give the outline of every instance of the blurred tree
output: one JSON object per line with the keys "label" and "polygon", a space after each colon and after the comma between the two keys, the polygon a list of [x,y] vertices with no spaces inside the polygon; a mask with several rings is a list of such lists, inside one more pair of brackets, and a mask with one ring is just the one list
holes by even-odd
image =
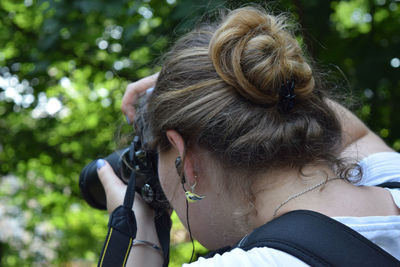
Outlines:
{"label": "blurred tree", "polygon": [[[121,0],[117,1],[99,0],[1,0],[0,5],[0,131],[0,256],[0,266],[62,265],[73,261],[96,262],[106,231],[107,213],[92,209],[82,201],[78,186],[78,176],[82,167],[96,157],[107,155],[119,145],[115,143],[117,129],[125,133],[132,130],[124,124],[119,108],[126,83],[157,71],[160,58],[176,37],[194,27],[201,17],[212,18],[217,7],[237,7],[250,2],[264,5],[265,1],[221,0]],[[346,85],[345,90],[358,100],[357,113],[381,136],[396,149],[400,149],[399,105],[400,93],[399,71],[400,15],[399,2],[394,0],[352,0],[346,1],[284,0],[271,2],[274,9],[292,12],[294,17],[300,24],[304,37],[300,38],[320,66],[338,76],[336,82]],[[190,243],[177,246],[173,245],[171,266],[178,266],[190,256]],[[175,233],[181,233],[180,226],[176,226]]]}

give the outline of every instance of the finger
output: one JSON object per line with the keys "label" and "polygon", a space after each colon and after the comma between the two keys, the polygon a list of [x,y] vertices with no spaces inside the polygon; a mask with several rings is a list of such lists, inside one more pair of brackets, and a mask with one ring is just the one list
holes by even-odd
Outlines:
{"label": "finger", "polygon": [[135,113],[135,109],[134,105],[135,105],[139,97],[143,95],[148,88],[153,87],[155,83],[158,76],[158,72],[156,74],[146,77],[128,85],[123,97],[122,101],[122,105],[121,108],[123,112],[127,117],[128,123],[132,123],[134,119]]}
{"label": "finger", "polygon": [[104,159],[100,159],[96,162],[97,166],[97,171],[100,181],[102,184],[106,194],[107,204],[107,208],[109,212],[113,211],[117,207],[122,204],[123,200],[126,190],[127,186],[117,177],[112,168],[107,161],[103,160]]}
{"label": "finger", "polygon": [[120,188],[118,187],[124,186],[123,182],[120,180],[111,167],[108,162],[102,159],[98,159],[96,163],[97,165],[97,170],[99,177],[100,180],[104,188],[111,188],[115,187]]}
{"label": "finger", "polygon": [[156,81],[159,73],[157,73],[150,76],[141,79],[128,85],[123,97],[122,102],[121,108],[123,113],[127,116],[128,123],[132,123],[134,119],[135,113],[135,109],[134,105],[135,105],[139,97],[143,95],[148,88],[153,87],[154,87]]}

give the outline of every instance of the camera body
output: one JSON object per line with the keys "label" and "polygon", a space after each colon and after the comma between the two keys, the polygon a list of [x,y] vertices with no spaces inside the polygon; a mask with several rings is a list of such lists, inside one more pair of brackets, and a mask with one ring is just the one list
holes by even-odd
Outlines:
{"label": "camera body", "polygon": [[[118,177],[127,185],[130,179],[135,179],[135,191],[140,194],[145,202],[156,211],[163,211],[171,207],[163,192],[159,181],[158,172],[158,156],[156,152],[143,149],[139,137],[135,136],[130,146],[119,150],[111,154],[104,158],[111,166]],[[88,204],[93,207],[99,209],[106,209],[106,197],[104,189],[97,174],[96,159],[84,167],[80,175],[79,185],[82,195]]]}

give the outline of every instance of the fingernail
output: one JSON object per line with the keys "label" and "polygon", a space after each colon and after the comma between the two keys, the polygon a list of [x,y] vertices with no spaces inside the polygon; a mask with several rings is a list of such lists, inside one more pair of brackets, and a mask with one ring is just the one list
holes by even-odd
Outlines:
{"label": "fingernail", "polygon": [[152,88],[148,88],[146,91],[147,96],[148,95],[152,93],[154,89],[154,87],[150,87]]}
{"label": "fingernail", "polygon": [[125,115],[127,123],[130,124],[131,124],[129,117],[126,115]]}
{"label": "fingernail", "polygon": [[103,159],[98,159],[96,162],[97,169],[101,169],[105,164],[105,160]]}

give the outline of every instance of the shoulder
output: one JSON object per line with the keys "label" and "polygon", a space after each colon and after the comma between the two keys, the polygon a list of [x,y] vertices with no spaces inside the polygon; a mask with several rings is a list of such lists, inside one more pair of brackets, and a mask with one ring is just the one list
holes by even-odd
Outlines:
{"label": "shoulder", "polygon": [[266,247],[260,247],[245,251],[239,248],[236,248],[229,252],[227,252],[221,255],[218,254],[211,258],[199,258],[199,260],[193,263],[189,264],[184,264],[183,267],[200,267],[205,266],[209,267],[232,266],[253,267],[258,266],[288,266],[299,267],[310,266],[295,257],[282,251]]}
{"label": "shoulder", "polygon": [[361,160],[359,164],[362,170],[362,178],[356,185],[372,186],[387,182],[400,182],[400,153],[394,152],[382,152],[378,153],[375,153]]}

